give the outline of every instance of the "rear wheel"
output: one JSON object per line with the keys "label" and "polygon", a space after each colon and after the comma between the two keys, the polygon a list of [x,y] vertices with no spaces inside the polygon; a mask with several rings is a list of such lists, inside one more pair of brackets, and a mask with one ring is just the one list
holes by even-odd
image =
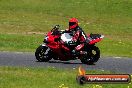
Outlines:
{"label": "rear wheel", "polygon": [[93,64],[99,60],[100,56],[100,51],[98,47],[94,46],[93,46],[87,51],[87,55],[84,56],[81,60],[82,63],[87,64]]}
{"label": "rear wheel", "polygon": [[51,55],[51,51],[50,48],[46,47],[48,46],[43,46],[41,45],[36,49],[35,56],[38,61],[45,62],[47,62],[52,59]]}

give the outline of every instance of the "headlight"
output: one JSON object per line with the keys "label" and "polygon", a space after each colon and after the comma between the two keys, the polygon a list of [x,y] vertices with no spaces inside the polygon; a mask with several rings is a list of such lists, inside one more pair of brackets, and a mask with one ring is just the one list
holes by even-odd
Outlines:
{"label": "headlight", "polygon": [[49,37],[47,35],[44,39],[47,41]]}
{"label": "headlight", "polygon": [[43,42],[46,43],[48,43],[48,38],[50,37],[47,36],[45,37]]}

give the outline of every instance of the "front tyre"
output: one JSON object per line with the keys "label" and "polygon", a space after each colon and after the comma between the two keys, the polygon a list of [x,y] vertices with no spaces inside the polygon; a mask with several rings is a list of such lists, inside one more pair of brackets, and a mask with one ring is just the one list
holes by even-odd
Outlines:
{"label": "front tyre", "polygon": [[47,62],[52,59],[51,56],[51,52],[50,48],[49,48],[46,46],[44,46],[40,45],[36,50],[35,55],[36,59],[41,62]]}
{"label": "front tyre", "polygon": [[100,51],[98,47],[94,46],[92,46],[92,48],[91,46],[87,52],[87,55],[82,58],[81,61],[82,63],[87,64],[93,64],[99,60],[100,56]]}

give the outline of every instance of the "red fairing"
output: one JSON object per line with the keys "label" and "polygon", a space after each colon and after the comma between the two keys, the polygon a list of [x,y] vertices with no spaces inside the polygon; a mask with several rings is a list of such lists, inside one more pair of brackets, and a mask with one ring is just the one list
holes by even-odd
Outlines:
{"label": "red fairing", "polygon": [[68,52],[70,52],[70,49],[65,46],[64,46],[63,42],[61,42],[55,41],[55,39],[60,37],[60,35],[52,35],[52,32],[48,32],[47,37],[48,35],[48,40],[49,44],[48,42],[47,45],[55,54],[56,55],[58,55],[56,56],[63,58],[60,60],[65,60],[63,61],[67,60],[67,57],[64,56],[61,50],[62,49],[63,49]]}
{"label": "red fairing", "polygon": [[52,35],[52,32],[48,32],[47,37],[48,35],[48,40],[49,44],[47,44],[49,48],[55,49],[58,48],[58,42],[54,42],[55,38],[58,38],[60,36],[56,36]]}
{"label": "red fairing", "polygon": [[102,38],[99,38],[97,39],[92,40],[88,43],[91,45],[96,43],[102,40]]}
{"label": "red fairing", "polygon": [[62,48],[66,50],[66,51],[70,51],[71,50],[67,47],[63,45],[62,44]]}
{"label": "red fairing", "polygon": [[103,38],[104,37],[100,37],[93,39],[90,37],[90,34],[87,34],[88,40],[90,41],[89,44],[91,45],[101,41]]}

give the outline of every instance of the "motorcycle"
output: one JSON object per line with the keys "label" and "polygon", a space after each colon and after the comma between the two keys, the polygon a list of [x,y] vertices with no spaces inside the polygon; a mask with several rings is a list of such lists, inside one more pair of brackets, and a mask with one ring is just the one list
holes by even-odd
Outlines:
{"label": "motorcycle", "polygon": [[73,54],[72,51],[73,47],[74,49],[78,44],[72,41],[72,37],[71,34],[63,30],[60,30],[60,26],[58,25],[56,25],[51,31],[47,33],[46,37],[45,37],[43,42],[45,43],[42,44],[36,49],[35,56],[37,60],[43,62],[47,62],[51,60],[51,59],[64,61],[80,59],[82,63],[87,64],[93,64],[99,60],[100,56],[100,49],[96,46],[94,45],[99,42],[103,39],[104,35],[96,34],[88,34],[87,37],[86,42],[81,42],[84,43],[84,47],[79,51]]}

